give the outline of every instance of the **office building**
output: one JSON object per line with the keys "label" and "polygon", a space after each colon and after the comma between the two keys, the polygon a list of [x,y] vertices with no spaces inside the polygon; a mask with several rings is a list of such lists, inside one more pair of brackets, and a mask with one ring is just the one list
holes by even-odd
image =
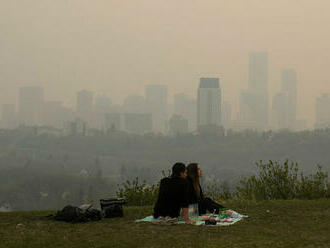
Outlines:
{"label": "office building", "polygon": [[197,108],[197,125],[199,130],[203,126],[221,126],[221,90],[219,84],[219,78],[201,78],[199,87],[198,91]]}
{"label": "office building", "polygon": [[146,107],[146,101],[144,97],[139,95],[130,95],[125,98],[122,108],[122,112],[129,113],[147,113],[148,111]]}
{"label": "office building", "polygon": [[105,95],[99,95],[95,97],[94,111],[98,113],[109,113],[111,109],[111,103],[112,105],[110,98],[109,98]]}
{"label": "office building", "polygon": [[183,117],[179,115],[175,115],[175,114],[170,118],[169,123],[169,135],[175,136],[175,135],[187,133],[188,131],[188,120]]}
{"label": "office building", "polygon": [[196,103],[197,105],[196,100],[191,98],[185,94],[181,93],[179,94],[175,94],[174,97],[174,113],[175,115],[179,115],[181,116],[188,121],[188,130],[191,131],[195,131],[196,129]]}
{"label": "office building", "polygon": [[140,134],[142,134],[152,132],[152,115],[150,114],[136,113],[125,113],[124,115],[123,113],[124,131],[125,131],[129,133]]}
{"label": "office building", "polygon": [[225,129],[229,129],[231,128],[232,114],[232,108],[230,103],[228,102],[223,102],[221,106],[222,107],[221,112],[221,119],[222,125]]}
{"label": "office building", "polygon": [[253,52],[249,54],[249,70],[248,89],[243,91],[242,91],[240,99],[240,121],[255,122],[257,130],[263,130],[267,129],[268,125],[268,60],[268,54],[265,52]]}
{"label": "office building", "polygon": [[297,116],[297,75],[295,70],[291,69],[284,69],[282,73],[282,92],[286,94],[287,94],[287,99],[288,103],[287,107],[288,127],[288,128],[293,129],[295,129],[295,127]]}
{"label": "office building", "polygon": [[119,113],[110,113],[105,115],[105,129],[108,131],[123,131],[123,127],[121,114]]}
{"label": "office building", "polygon": [[326,93],[325,93],[316,98],[316,119],[315,128],[317,129],[326,128],[330,128],[330,95]]}
{"label": "office building", "polygon": [[93,101],[94,95],[93,97],[93,92],[85,90],[83,90],[78,92],[77,93],[77,100],[76,109],[77,117],[85,121],[90,125],[93,119]]}
{"label": "office building", "polygon": [[288,99],[289,101],[289,97],[287,92],[283,92],[276,94],[273,99],[272,109],[271,114],[271,125],[272,129],[289,129],[290,125],[289,124],[289,117],[288,119],[289,114],[289,110],[288,108],[289,104]]}
{"label": "office building", "polygon": [[168,119],[167,114],[167,86],[165,85],[147,85],[145,89],[146,107],[147,112],[152,114],[153,130],[154,132],[159,133],[167,133],[167,123]]}

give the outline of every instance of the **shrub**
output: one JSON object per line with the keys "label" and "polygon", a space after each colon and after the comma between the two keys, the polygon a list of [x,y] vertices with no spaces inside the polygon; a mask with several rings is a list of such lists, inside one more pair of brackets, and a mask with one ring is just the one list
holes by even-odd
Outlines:
{"label": "shrub", "polygon": [[204,194],[209,197],[216,200],[227,200],[232,198],[233,196],[228,183],[219,181],[219,180],[214,179],[209,181],[204,184]]}
{"label": "shrub", "polygon": [[321,166],[318,166],[317,172],[308,176],[304,176],[302,172],[300,174],[299,171],[298,164],[287,160],[282,164],[276,162],[270,161],[267,163],[260,162],[256,164],[258,172],[258,174],[241,180],[236,188],[236,197],[246,199],[264,200],[287,199],[292,199],[296,198],[301,199],[315,199],[327,197],[328,174],[322,171]]}
{"label": "shrub", "polygon": [[149,205],[153,205],[157,199],[159,187],[159,185],[147,185],[144,180],[144,182],[140,183],[138,178],[137,176],[134,180],[130,181],[128,180],[121,185],[123,186],[118,189],[117,194],[118,197],[122,197],[126,199],[128,205],[140,206]]}
{"label": "shrub", "polygon": [[308,176],[304,176],[301,172],[300,179],[300,180],[297,187],[297,198],[304,199],[312,199],[323,198],[327,197],[328,185],[328,173],[322,171],[322,167],[318,165],[316,173]]}

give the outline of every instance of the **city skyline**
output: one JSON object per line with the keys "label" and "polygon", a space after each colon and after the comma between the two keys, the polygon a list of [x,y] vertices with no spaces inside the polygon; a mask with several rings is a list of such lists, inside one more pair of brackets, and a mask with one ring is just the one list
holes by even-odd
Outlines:
{"label": "city skyline", "polygon": [[[111,113],[121,113],[120,122],[123,130],[140,130],[169,133],[172,125],[172,130],[176,129],[175,123],[181,126],[180,130],[184,132],[199,130],[196,121],[200,124],[200,118],[198,112],[200,108],[198,97],[203,89],[207,91],[218,88],[220,93],[212,106],[204,107],[214,109],[215,105],[219,110],[219,121],[209,123],[235,130],[254,129],[261,131],[283,129],[300,130],[308,128],[305,120],[296,119],[297,77],[295,70],[286,68],[282,73],[282,90],[273,96],[269,109],[269,124],[265,129],[258,126],[256,120],[243,119],[235,118],[235,114],[231,108],[232,103],[223,100],[219,78],[201,78],[196,98],[192,98],[184,93],[180,93],[167,97],[167,85],[151,85],[145,86],[145,96],[133,95],[127,96],[121,104],[113,104],[110,98],[105,95],[94,95],[92,91],[81,90],[76,93],[76,107],[69,109],[59,101],[50,101],[44,98],[44,89],[38,86],[18,88],[19,98],[18,104],[2,104],[2,125],[6,127],[13,123],[31,125],[47,125],[59,128],[63,128],[65,122],[79,118],[86,121],[89,127],[98,128],[103,128],[107,126],[104,115]],[[312,128],[325,127],[330,126],[327,111],[329,101],[320,101],[321,97],[325,97],[328,93],[324,93],[315,100],[316,121]],[[149,113],[152,118],[152,122],[141,122]],[[137,120],[139,127],[130,126],[132,121],[126,120]],[[210,112],[209,117],[201,118],[207,122],[213,118]],[[208,96],[209,100],[212,101],[212,92],[205,92]],[[246,111],[243,107],[238,113]],[[173,103],[167,100],[172,97]],[[323,113],[324,117],[320,116],[320,111]],[[147,129],[140,126],[146,125]]]}
{"label": "city skyline", "polygon": [[267,51],[269,60],[269,90],[270,98],[281,90],[281,73],[284,68],[295,68],[299,83],[298,118],[309,119],[309,126],[312,126],[315,118],[315,100],[321,93],[330,91],[329,76],[326,69],[330,66],[329,52],[330,34],[324,31],[324,27],[330,22],[330,17],[326,11],[330,6],[328,0],[274,1],[244,0],[230,1],[169,1],[163,2],[159,1],[143,0],[128,4],[123,1],[90,1],[42,0],[20,1],[15,0],[2,2],[0,18],[1,26],[0,104],[15,103],[17,98],[17,88],[32,85],[39,85],[45,89],[45,97],[51,101],[62,101],[64,106],[74,106],[75,101],[73,96],[81,89],[91,90],[96,94],[106,94],[115,102],[122,102],[125,96],[135,94],[142,95],[146,84],[168,84],[168,95],[183,92],[194,97],[199,77],[217,77],[221,78],[225,101],[231,102],[233,111],[238,112],[240,91],[248,87],[248,54],[252,51]]}

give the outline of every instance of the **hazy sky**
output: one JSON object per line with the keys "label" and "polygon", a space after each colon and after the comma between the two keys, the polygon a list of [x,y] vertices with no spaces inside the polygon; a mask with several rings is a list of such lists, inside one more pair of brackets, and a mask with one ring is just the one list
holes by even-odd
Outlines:
{"label": "hazy sky", "polygon": [[248,51],[269,51],[269,73],[270,95],[276,94],[280,87],[281,69],[288,67],[296,69],[298,76],[299,111],[298,116],[314,120],[315,97],[322,92],[330,90],[329,70],[330,66],[330,0],[129,0],[0,0],[0,103],[17,103],[18,87],[39,85],[44,87],[46,98],[53,100],[61,100],[66,104],[74,105],[76,90],[87,89],[106,94],[119,104],[127,94],[143,94],[145,84],[168,84],[170,94],[184,92],[195,97],[199,77],[220,76],[225,99],[237,106],[239,91],[247,87]]}

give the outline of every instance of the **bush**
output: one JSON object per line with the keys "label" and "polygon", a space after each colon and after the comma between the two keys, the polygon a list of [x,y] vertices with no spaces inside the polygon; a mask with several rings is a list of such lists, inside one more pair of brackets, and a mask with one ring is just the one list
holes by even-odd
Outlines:
{"label": "bush", "polygon": [[297,187],[297,198],[304,199],[313,199],[329,197],[328,190],[329,190],[328,185],[328,173],[322,171],[322,167],[318,165],[316,174],[308,175],[310,176],[304,176],[301,172],[300,179],[300,180]]}
{"label": "bush", "polygon": [[[328,173],[322,171],[322,167],[318,165],[316,173],[306,176],[300,171],[297,163],[286,161],[282,163],[270,161],[267,163],[260,162],[256,163],[257,169],[257,174],[244,178],[236,185],[236,189],[231,190],[228,184],[215,179],[205,182],[204,187],[204,195],[216,200],[228,200],[233,199],[241,201],[250,200],[306,199],[316,199],[330,197],[330,184],[328,181]],[[155,185],[148,185],[144,182],[140,183],[138,177],[131,181],[126,181],[117,192],[117,197],[124,197],[130,205],[140,206],[145,205],[153,205],[157,199],[159,188],[159,183]],[[166,173],[162,172],[163,176],[169,176],[170,172]]]}
{"label": "bush", "polygon": [[132,181],[128,180],[121,185],[123,186],[118,189],[117,194],[118,197],[122,197],[126,199],[128,205],[141,206],[148,205],[152,205],[156,202],[158,194],[159,186],[159,184],[155,185],[148,185],[144,182],[140,183],[138,177],[137,177]]}
{"label": "bush", "polygon": [[314,199],[323,198],[327,196],[328,173],[322,171],[321,166],[318,166],[316,173],[305,177],[302,172],[300,174],[299,171],[298,164],[287,160],[282,164],[276,162],[270,161],[267,163],[260,162],[256,164],[258,172],[259,173],[248,178],[243,178],[239,183],[236,189],[236,197],[246,199],[265,200],[288,199]]}
{"label": "bush", "polygon": [[219,181],[219,180],[214,179],[209,181],[204,184],[204,194],[209,197],[216,200],[227,200],[232,198],[233,196],[228,183]]}

